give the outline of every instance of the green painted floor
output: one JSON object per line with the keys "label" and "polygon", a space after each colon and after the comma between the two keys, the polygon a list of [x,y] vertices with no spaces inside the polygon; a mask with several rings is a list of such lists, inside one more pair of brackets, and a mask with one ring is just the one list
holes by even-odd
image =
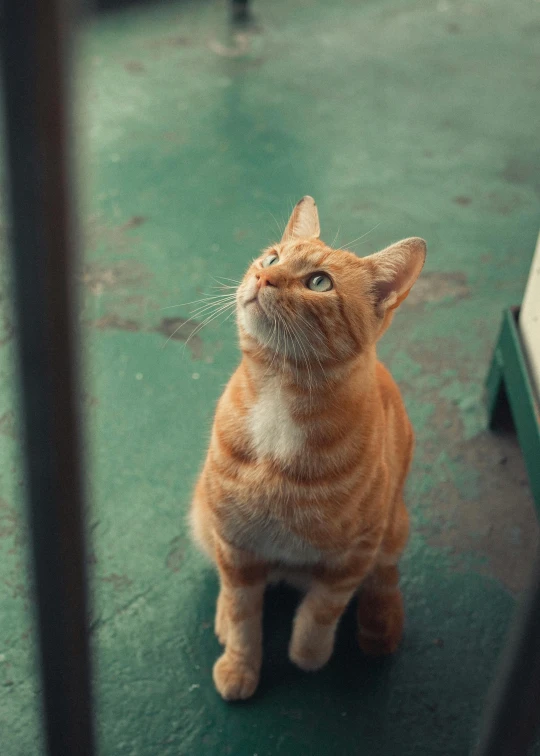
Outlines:
{"label": "green painted floor", "polygon": [[[520,452],[512,435],[494,436],[486,432],[482,386],[504,307],[520,302],[540,221],[540,164],[538,74],[540,55],[540,4],[535,0],[335,0],[256,1],[257,27],[235,35],[228,30],[226,4],[199,0],[100,16],[78,44],[80,181],[86,256],[81,276],[90,485],[94,620],[100,753],[109,756],[336,754],[379,756],[467,755],[517,596],[524,586],[537,541],[537,526]],[[215,277],[239,278],[251,257],[278,235],[292,203],[309,192],[319,203],[324,239],[347,243],[363,255],[409,234],[426,237],[429,250],[426,270],[380,349],[402,388],[419,440],[407,492],[414,528],[402,571],[409,620],[403,650],[390,661],[367,661],[355,646],[351,617],[343,621],[335,657],[323,672],[307,676],[289,665],[285,651],[296,596],[283,590],[269,594],[266,618],[266,658],[260,690],[250,703],[230,706],[218,699],[211,682],[211,667],[219,651],[212,628],[217,579],[189,542],[184,517],[208,437],[215,401],[238,359],[233,323],[212,323],[184,348],[189,323],[167,339],[191,308],[176,305],[196,299],[216,285]],[[36,684],[22,508],[19,435],[15,415],[12,318],[4,295],[0,327],[0,741],[5,756],[33,756],[39,752]],[[6,291],[8,274],[2,250],[0,274]]]}

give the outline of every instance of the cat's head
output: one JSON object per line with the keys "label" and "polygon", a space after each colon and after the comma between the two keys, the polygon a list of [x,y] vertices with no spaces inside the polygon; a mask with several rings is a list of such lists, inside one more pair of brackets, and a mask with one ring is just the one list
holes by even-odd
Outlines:
{"label": "cat's head", "polygon": [[394,311],[406,297],[424,265],[427,244],[420,238],[412,238],[401,241],[375,254],[362,258],[348,251],[332,249],[319,239],[320,229],[317,209],[313,198],[306,196],[295,207],[280,242],[265,250],[251,265],[237,291],[237,317],[241,336],[274,353],[284,354],[298,362],[323,360],[341,362],[359,354],[374,344],[389,325]]}

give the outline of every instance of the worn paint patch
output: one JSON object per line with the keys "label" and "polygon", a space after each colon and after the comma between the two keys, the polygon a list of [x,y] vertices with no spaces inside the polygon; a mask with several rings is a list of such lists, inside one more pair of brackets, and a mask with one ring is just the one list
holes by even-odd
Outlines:
{"label": "worn paint patch", "polygon": [[[126,331],[134,333],[144,331],[155,332],[167,337],[167,340],[183,341],[194,359],[202,359],[204,351],[204,343],[196,331],[200,328],[201,324],[198,320],[177,317],[162,319],[158,325],[152,328],[139,321],[122,317],[114,313],[109,313],[93,321],[88,321],[87,326],[103,331],[108,330],[115,330]],[[1,431],[1,418],[0,420],[0,433]]]}
{"label": "worn paint patch", "polygon": [[171,540],[168,554],[166,560],[166,567],[172,572],[176,573],[180,572],[181,567],[184,560],[186,546],[185,537],[181,536],[177,536]]}
{"label": "worn paint patch", "polygon": [[202,359],[204,344],[198,333],[194,331],[200,327],[200,323],[195,320],[187,318],[176,317],[174,318],[164,318],[155,330],[165,336],[169,339],[183,341],[189,349],[194,359]]}
{"label": "worn paint patch", "polygon": [[[409,480],[407,500],[414,515],[415,525],[431,545],[447,549],[457,569],[474,570],[497,579],[509,590],[517,592],[525,586],[538,540],[538,527],[520,448],[514,434],[498,435],[485,431],[485,409],[482,401],[481,386],[474,382],[465,382],[456,377],[457,371],[447,370],[431,388],[423,380],[423,376],[404,384],[406,397],[411,392],[416,398],[408,403],[417,434],[417,446],[413,472]],[[423,420],[419,411],[428,400],[434,410]],[[422,351],[417,345],[413,353],[417,359],[421,359]],[[424,363],[430,366],[432,357],[428,350]]]}
{"label": "worn paint patch", "polygon": [[[518,592],[525,587],[539,542],[538,524],[520,449],[514,434],[500,435],[485,432],[468,441],[459,441],[452,449],[453,469],[446,470],[446,476],[436,471],[431,480],[433,488],[430,494],[429,516],[420,529],[430,545],[447,548],[452,555],[456,566],[466,569],[474,568],[477,572],[497,578],[509,591]],[[464,477],[473,469],[475,475],[473,495],[471,495]],[[470,554],[475,554],[477,558],[471,562]]]}
{"label": "worn paint patch", "polygon": [[0,416],[0,434],[1,434],[15,440],[18,438],[17,424],[15,415],[13,411],[9,410]]}
{"label": "worn paint patch", "polygon": [[[459,413],[459,418],[461,422],[461,437],[465,440],[471,439],[484,429],[486,424],[485,410],[483,400],[483,387],[472,381],[464,382],[456,379],[450,381],[441,387],[439,394],[440,399],[446,400],[452,403]],[[444,424],[451,425],[451,420],[447,419]]]}
{"label": "worn paint patch", "polygon": [[93,294],[97,296],[108,290],[122,290],[146,284],[151,280],[152,274],[143,264],[133,260],[123,260],[112,264],[96,263],[89,263],[84,266],[81,278],[82,282],[89,290]]}
{"label": "worn paint patch", "polygon": [[83,405],[87,408],[94,408],[99,406],[99,399],[95,396],[89,392],[85,392],[82,399]]}
{"label": "worn paint patch", "polygon": [[521,195],[515,192],[513,193],[506,191],[504,192],[490,192],[488,196],[488,206],[491,211],[501,215],[509,215],[517,211],[523,203],[523,199]]}
{"label": "worn paint patch", "polygon": [[124,330],[134,332],[141,330],[140,324],[133,320],[126,319],[114,314],[108,314],[90,323],[90,326],[99,330],[113,329],[114,330]]}
{"label": "worn paint patch", "polygon": [[188,36],[176,34],[174,35],[168,35],[151,40],[145,43],[145,46],[154,50],[162,48],[182,48],[192,46],[192,41]]}
{"label": "worn paint patch", "polygon": [[421,364],[411,356],[410,351],[400,350],[393,351],[391,359],[392,374],[395,380],[400,384],[405,383],[413,384],[423,373],[423,369]]}
{"label": "worn paint patch", "polygon": [[125,256],[129,253],[133,254],[138,245],[137,235],[126,233],[143,225],[147,220],[146,216],[136,213],[119,225],[112,225],[99,214],[90,216],[85,225],[84,232],[86,250],[104,250],[115,255]]}
{"label": "worn paint patch", "polygon": [[404,342],[406,347],[390,353],[389,364],[403,391],[417,437],[414,468],[409,480],[407,501],[413,514],[414,527],[425,536],[429,544],[447,550],[455,569],[478,572],[496,578],[508,591],[517,592],[525,586],[538,541],[538,528],[519,444],[512,433],[502,436],[485,432],[486,422],[482,383],[471,376],[471,362],[462,360],[460,342],[442,337],[435,350],[431,344]]}
{"label": "worn paint patch", "polygon": [[0,538],[6,538],[14,536],[17,534],[20,523],[19,518],[16,512],[4,499],[0,498]]}
{"label": "worn paint patch", "polygon": [[14,599],[21,599],[26,602],[30,597],[30,591],[28,585],[27,585],[19,580],[13,580],[9,578],[4,578],[3,582],[5,586],[9,589],[11,597]]}
{"label": "worn paint patch", "polygon": [[126,223],[119,227],[119,231],[124,231],[132,229],[138,228],[145,223],[147,219],[143,216],[139,215],[135,215],[130,218]]}
{"label": "worn paint patch", "polygon": [[126,61],[124,65],[125,70],[129,73],[134,74],[143,74],[147,71],[144,65],[138,61],[133,60],[131,61]]}
{"label": "worn paint patch", "polygon": [[458,299],[462,299],[470,296],[470,289],[467,283],[467,278],[465,274],[460,272],[449,272],[445,273],[433,272],[423,272],[408,296],[405,305],[409,307],[415,307],[426,304],[440,303],[446,300],[451,301]]}
{"label": "worn paint patch", "polygon": [[504,181],[513,184],[532,186],[536,192],[540,194],[540,154],[535,153],[525,156],[516,154],[508,158],[502,176]]}
{"label": "worn paint patch", "polygon": [[123,574],[111,573],[100,578],[102,583],[110,584],[115,591],[122,591],[127,589],[133,585],[133,581],[127,575]]}

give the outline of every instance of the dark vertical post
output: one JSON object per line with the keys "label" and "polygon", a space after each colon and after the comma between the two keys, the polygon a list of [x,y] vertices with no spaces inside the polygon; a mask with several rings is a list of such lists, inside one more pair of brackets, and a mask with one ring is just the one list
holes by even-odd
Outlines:
{"label": "dark vertical post", "polygon": [[77,318],[75,308],[73,212],[70,179],[70,53],[72,28],[69,0],[4,0],[0,28],[0,53],[2,63],[11,218],[10,227],[20,384],[20,402],[25,439],[26,477],[42,677],[42,696],[48,754],[56,756],[90,756],[94,753],[91,711],[91,692],[83,520],[83,500],[78,419],[77,358],[74,327]]}
{"label": "dark vertical post", "polygon": [[495,684],[487,707],[484,725],[475,756],[527,756],[534,743],[535,733],[539,733],[540,715],[540,553],[532,577],[529,592],[519,612],[501,663],[501,669]]}
{"label": "dark vertical post", "polygon": [[250,4],[249,0],[230,0],[231,4],[231,13],[232,21],[239,24],[247,23],[250,19]]}

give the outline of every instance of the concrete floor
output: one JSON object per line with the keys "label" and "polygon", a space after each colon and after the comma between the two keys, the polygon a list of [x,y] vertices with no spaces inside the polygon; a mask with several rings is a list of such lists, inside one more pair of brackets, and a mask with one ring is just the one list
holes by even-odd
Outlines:
{"label": "concrete floor", "polygon": [[[86,239],[82,284],[88,430],[97,697],[101,753],[107,756],[334,754],[455,756],[467,754],[517,596],[524,585],[537,542],[537,526],[521,455],[512,435],[488,434],[481,392],[503,307],[520,303],[539,225],[540,177],[538,70],[540,58],[540,4],[531,0],[338,0],[257,1],[257,28],[235,35],[228,32],[225,4],[199,0],[101,16],[81,40],[79,73],[82,216]],[[407,491],[414,527],[402,571],[409,620],[402,652],[389,661],[367,661],[355,646],[351,617],[342,622],[337,651],[327,669],[310,677],[293,668],[285,657],[295,595],[279,590],[268,595],[264,680],[255,698],[245,705],[225,705],[214,692],[210,670],[219,650],[212,629],[217,580],[189,542],[183,518],[203,456],[215,401],[238,359],[233,323],[212,323],[184,349],[189,324],[167,341],[190,307],[163,308],[194,300],[215,285],[214,276],[238,278],[255,252],[276,238],[292,203],[307,192],[318,200],[325,240],[337,239],[364,254],[411,234],[427,238],[428,267],[379,350],[402,387],[419,440]],[[4,296],[0,332],[0,727],[3,755],[30,756],[39,753],[31,619],[20,492],[19,436],[14,414],[13,335],[9,305]],[[0,255],[2,281],[7,289],[6,261]]]}

